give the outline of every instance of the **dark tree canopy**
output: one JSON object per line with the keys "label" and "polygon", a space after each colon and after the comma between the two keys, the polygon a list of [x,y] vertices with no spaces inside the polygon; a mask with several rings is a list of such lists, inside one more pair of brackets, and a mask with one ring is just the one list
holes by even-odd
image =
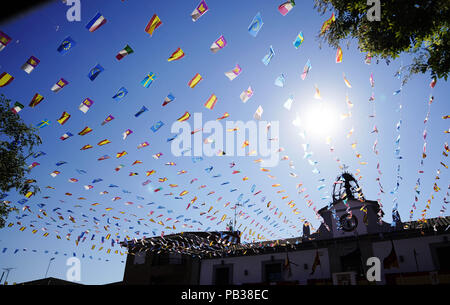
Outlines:
{"label": "dark tree canopy", "polygon": [[325,32],[318,35],[336,49],[345,40],[353,38],[357,40],[360,51],[369,53],[376,58],[388,60],[395,59],[402,53],[408,53],[413,55],[412,63],[404,67],[408,73],[405,73],[405,80],[415,73],[430,73],[433,78],[447,80],[450,67],[450,36],[449,32],[450,16],[450,0],[379,0],[380,8],[380,21],[369,21],[367,14],[377,1],[359,0],[315,0],[315,8],[324,15],[328,11],[334,12],[335,20]]}
{"label": "dark tree canopy", "polygon": [[[33,148],[42,143],[41,140],[37,134],[37,130],[31,126],[27,126],[22,120],[19,115],[12,112],[10,104],[11,101],[2,94],[0,97],[0,193],[8,192],[12,189],[16,189],[20,194],[25,195],[29,192],[36,193],[40,189],[34,184],[35,180],[26,177],[29,172],[26,162],[27,158],[32,155]],[[0,201],[0,227],[4,226],[4,217],[6,217],[10,208],[2,201]]]}

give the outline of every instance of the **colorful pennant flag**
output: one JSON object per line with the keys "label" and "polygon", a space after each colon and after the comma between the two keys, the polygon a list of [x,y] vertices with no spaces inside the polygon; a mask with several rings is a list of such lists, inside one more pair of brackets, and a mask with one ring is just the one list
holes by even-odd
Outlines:
{"label": "colorful pennant flag", "polygon": [[95,80],[98,75],[105,70],[104,69],[100,64],[98,64],[93,68],[91,69],[88,75],[88,76],[91,81]]}
{"label": "colorful pennant flag", "polygon": [[148,88],[152,83],[155,79],[156,76],[155,75],[153,72],[149,72],[151,73],[148,73],[146,77],[141,81],[141,85],[146,88]]}
{"label": "colorful pennant flag", "polygon": [[177,48],[168,59],[169,62],[172,61],[178,60],[184,57],[185,55],[185,54],[181,48]]}
{"label": "colorful pennant flag", "polygon": [[57,83],[52,86],[51,91],[52,91],[56,93],[58,92],[64,87],[68,84],[68,81],[67,81],[62,78],[57,82]]}
{"label": "colorful pennant flag", "polygon": [[70,114],[64,111],[61,116],[57,121],[62,125],[64,125],[68,120],[71,116]]}
{"label": "colorful pennant flag", "polygon": [[0,87],[3,87],[11,83],[14,79],[15,78],[11,75],[5,72],[2,72],[0,75]]}
{"label": "colorful pennant flag", "polygon": [[192,88],[193,88],[202,80],[202,76],[198,73],[188,82],[188,86]]}
{"label": "colorful pennant flag", "polygon": [[91,99],[87,98],[80,104],[79,109],[79,110],[83,112],[83,113],[87,113],[87,112],[93,104],[94,103]]}
{"label": "colorful pennant flag", "polygon": [[214,107],[217,101],[217,98],[215,94],[212,94],[209,99],[205,102],[204,107],[205,105],[205,108],[212,110]]}
{"label": "colorful pennant flag", "polygon": [[231,81],[237,77],[241,72],[242,71],[241,67],[237,64],[235,68],[230,71],[225,72],[225,74],[229,79]]}
{"label": "colorful pennant flag", "polygon": [[247,90],[245,90],[241,93],[240,98],[243,103],[246,103],[252,96],[254,92],[253,91],[250,85]]}
{"label": "colorful pennant flag", "polygon": [[120,61],[121,59],[130,54],[134,53],[133,49],[127,44],[124,49],[123,49],[116,55],[116,59]]}
{"label": "colorful pennant flag", "polygon": [[76,43],[70,36],[63,40],[63,41],[60,45],[57,50],[58,52],[64,55],[65,54],[71,50],[76,44]]}
{"label": "colorful pennant flag", "polygon": [[39,64],[40,60],[33,56],[31,56],[24,65],[22,65],[21,69],[27,73],[30,74],[38,64]]}
{"label": "colorful pennant flag", "polygon": [[295,2],[292,0],[291,0],[281,4],[278,8],[279,12],[284,16],[295,6]]}
{"label": "colorful pennant flag", "polygon": [[45,98],[41,95],[37,93],[33,96],[33,97],[29,104],[29,106],[33,108],[43,101],[44,99]]}
{"label": "colorful pennant flag", "polygon": [[213,53],[217,53],[220,50],[224,48],[227,44],[227,42],[223,35],[222,35],[215,41],[214,41],[210,48],[210,49]]}
{"label": "colorful pennant flag", "polygon": [[205,1],[206,0],[202,0],[199,4],[194,10],[191,14],[192,20],[193,22],[197,21],[200,17],[208,11],[208,7]]}
{"label": "colorful pennant flag", "polygon": [[152,36],[154,31],[160,26],[162,25],[162,23],[159,17],[155,14],[154,14],[151,19],[147,25],[145,29],[145,33],[146,32]]}
{"label": "colorful pennant flag", "polygon": [[262,18],[260,12],[258,12],[252,21],[248,28],[248,33],[254,37],[256,37],[258,33],[262,27],[264,23],[263,24]]}
{"label": "colorful pennant flag", "polygon": [[101,15],[101,13],[97,13],[86,26],[86,29],[88,29],[90,33],[95,31],[107,22],[107,21],[104,16]]}
{"label": "colorful pennant flag", "polygon": [[269,52],[268,54],[264,56],[262,60],[263,64],[267,66],[270,62],[272,59],[274,55],[275,54],[272,46],[270,46]]}

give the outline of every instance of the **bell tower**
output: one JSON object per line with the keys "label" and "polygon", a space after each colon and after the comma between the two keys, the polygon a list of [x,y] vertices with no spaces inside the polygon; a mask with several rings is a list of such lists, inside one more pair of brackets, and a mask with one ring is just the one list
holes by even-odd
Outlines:
{"label": "bell tower", "polygon": [[375,233],[384,231],[390,226],[379,219],[384,215],[377,201],[366,200],[361,188],[352,174],[348,172],[342,172],[336,179],[333,185],[332,192],[332,201],[328,206],[321,209],[319,213],[323,218],[330,230],[330,232],[323,223],[320,227],[319,232],[320,238],[336,238],[356,235],[361,235]]}

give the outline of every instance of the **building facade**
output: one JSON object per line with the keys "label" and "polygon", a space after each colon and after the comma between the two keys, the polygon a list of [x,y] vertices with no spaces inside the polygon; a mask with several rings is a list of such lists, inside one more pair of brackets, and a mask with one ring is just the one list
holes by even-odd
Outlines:
{"label": "building facade", "polygon": [[[450,284],[450,217],[433,218],[425,221],[403,222],[397,216],[393,225],[381,221],[383,213],[377,201],[365,200],[355,179],[349,174],[344,173],[337,181],[342,181],[340,186],[333,188],[333,203],[318,211],[324,221],[315,233],[310,234],[308,223],[304,225],[302,237],[244,245],[237,240],[222,240],[224,232],[218,237],[205,239],[207,232],[190,233],[197,237],[200,243],[180,245],[177,239],[180,235],[174,234],[161,244],[160,238],[148,239],[153,245],[151,250],[142,242],[142,246],[128,245],[129,253],[124,278],[124,284],[167,284],[222,285],[271,284],[298,285],[333,285],[353,284],[358,285],[379,284]],[[372,267],[376,268],[380,277],[374,281],[368,279],[367,273],[375,275]],[[238,237],[235,232],[227,232],[231,236]],[[175,241],[169,243],[169,238]]]}

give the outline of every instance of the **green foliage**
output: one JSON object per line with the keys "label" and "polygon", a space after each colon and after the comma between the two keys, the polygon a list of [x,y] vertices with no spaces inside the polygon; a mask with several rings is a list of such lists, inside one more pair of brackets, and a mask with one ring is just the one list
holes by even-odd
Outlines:
{"label": "green foliage", "polygon": [[[32,155],[33,148],[42,143],[40,138],[37,134],[37,129],[31,126],[27,126],[18,115],[11,111],[10,101],[2,94],[0,97],[0,190],[2,193],[15,189],[23,195],[30,191],[34,193],[39,191],[38,186],[33,184],[35,181],[26,177],[30,170],[26,165],[26,159]],[[0,228],[4,226],[4,219],[1,217],[6,217],[11,209],[4,202],[0,202]]]}
{"label": "green foliage", "polygon": [[323,35],[319,34],[320,38],[337,48],[345,40],[355,38],[358,42],[358,47],[360,51],[369,53],[377,59],[385,59],[388,64],[390,59],[398,58],[402,52],[413,55],[412,63],[404,68],[409,72],[405,75],[405,80],[417,73],[430,73],[432,78],[447,79],[450,68],[450,35],[449,31],[450,17],[450,0],[380,0],[381,12],[379,21],[368,21],[367,13],[371,6],[367,5],[367,0],[315,0],[315,8],[324,15],[327,11],[334,11],[336,20]]}

